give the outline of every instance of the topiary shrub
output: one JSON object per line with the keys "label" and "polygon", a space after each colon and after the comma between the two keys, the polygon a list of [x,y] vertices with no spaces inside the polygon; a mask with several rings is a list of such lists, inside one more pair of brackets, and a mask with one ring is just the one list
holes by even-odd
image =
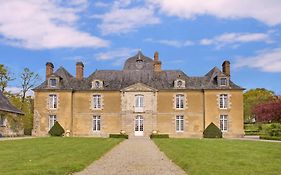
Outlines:
{"label": "topiary shrub", "polygon": [[53,126],[49,131],[49,134],[52,136],[62,136],[65,131],[61,125],[56,121]]}
{"label": "topiary shrub", "polygon": [[203,135],[204,138],[222,138],[222,133],[220,129],[212,122],[213,123],[210,123],[208,127],[204,130]]}

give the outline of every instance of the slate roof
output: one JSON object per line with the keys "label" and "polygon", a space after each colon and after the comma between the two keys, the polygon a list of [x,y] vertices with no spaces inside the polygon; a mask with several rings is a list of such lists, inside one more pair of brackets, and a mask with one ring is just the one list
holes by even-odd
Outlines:
{"label": "slate roof", "polygon": [[23,112],[18,109],[11,104],[8,99],[4,96],[2,92],[0,90],[0,111],[2,111],[12,113],[23,115]]}
{"label": "slate roof", "polygon": [[[120,90],[131,85],[138,83],[142,83],[146,85],[159,90],[170,89],[174,89],[174,81],[177,79],[183,79],[186,83],[186,89],[239,89],[244,90],[242,88],[231,81],[229,87],[222,87],[218,86],[216,79],[218,75],[224,75],[222,71],[215,67],[205,75],[201,77],[190,77],[186,75],[183,71],[179,70],[164,70],[160,72],[154,72],[153,68],[154,66],[154,62],[151,58],[144,56],[140,51],[136,55],[126,60],[123,70],[97,70],[87,77],[82,80],[78,80],[74,77],[66,70],[62,66],[52,75],[60,78],[60,84],[59,89],[70,90],[91,90],[91,85],[93,80],[99,80],[103,81],[103,90]],[[37,90],[48,89],[47,84],[47,80],[33,90]]]}

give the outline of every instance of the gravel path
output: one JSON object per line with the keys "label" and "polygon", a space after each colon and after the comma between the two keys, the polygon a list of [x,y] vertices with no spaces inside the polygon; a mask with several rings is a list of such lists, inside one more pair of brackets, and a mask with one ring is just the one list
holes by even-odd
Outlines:
{"label": "gravel path", "polygon": [[84,170],[74,174],[77,175],[159,175],[186,175],[186,173],[166,157],[149,138],[131,138],[124,141],[118,145],[106,154],[103,157],[96,161]]}

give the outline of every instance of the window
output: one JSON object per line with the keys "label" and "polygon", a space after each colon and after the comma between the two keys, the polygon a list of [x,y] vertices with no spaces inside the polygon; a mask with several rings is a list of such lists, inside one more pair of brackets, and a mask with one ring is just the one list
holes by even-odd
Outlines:
{"label": "window", "polygon": [[0,115],[0,127],[5,127],[6,125],[6,117],[5,119],[4,115]]}
{"label": "window", "polygon": [[144,96],[142,95],[136,95],[135,98],[135,107],[144,107]]}
{"label": "window", "polygon": [[184,95],[176,95],[176,109],[183,109],[184,107]]}
{"label": "window", "polygon": [[57,95],[53,94],[52,94],[50,95],[49,96],[49,108],[52,109],[57,109]]}
{"label": "window", "polygon": [[219,106],[220,104],[220,109],[226,109],[228,106],[228,95],[226,94],[220,94],[220,102]]}
{"label": "window", "polygon": [[51,129],[57,120],[57,119],[56,115],[50,115],[49,118],[49,131]]}
{"label": "window", "polygon": [[228,130],[228,119],[227,121],[228,116],[226,115],[220,115],[220,127],[221,131],[225,132],[226,131]]}
{"label": "window", "polygon": [[100,116],[93,116],[93,131],[100,131],[101,123]]}
{"label": "window", "polygon": [[50,85],[50,87],[56,87],[57,85],[57,80],[55,78],[51,78],[49,81]]}
{"label": "window", "polygon": [[185,88],[185,81],[181,79],[178,79],[174,81],[174,88]]}
{"label": "window", "polygon": [[93,95],[93,108],[96,109],[101,109],[101,95]]}
{"label": "window", "polygon": [[220,80],[221,84],[219,85],[223,86],[227,86],[227,78],[222,78],[220,79],[221,81]]}
{"label": "window", "polygon": [[101,89],[103,86],[103,82],[99,80],[96,80],[92,81],[92,88],[95,89]]}
{"label": "window", "polygon": [[184,130],[184,116],[176,116],[176,131],[179,132],[183,132]]}

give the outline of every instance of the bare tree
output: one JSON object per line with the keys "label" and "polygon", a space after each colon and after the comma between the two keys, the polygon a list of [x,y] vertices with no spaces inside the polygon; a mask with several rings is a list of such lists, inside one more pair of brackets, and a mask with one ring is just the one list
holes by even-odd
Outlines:
{"label": "bare tree", "polygon": [[22,94],[21,103],[22,101],[21,110],[25,101],[27,92],[36,85],[39,79],[39,75],[37,73],[33,72],[28,68],[24,68],[23,72],[22,72],[20,77],[21,79],[21,87],[22,89],[21,90]]}
{"label": "bare tree", "polygon": [[9,69],[2,64],[0,64],[0,91],[4,92],[4,91],[8,84],[8,82],[15,80],[13,79],[11,73],[7,70]]}

